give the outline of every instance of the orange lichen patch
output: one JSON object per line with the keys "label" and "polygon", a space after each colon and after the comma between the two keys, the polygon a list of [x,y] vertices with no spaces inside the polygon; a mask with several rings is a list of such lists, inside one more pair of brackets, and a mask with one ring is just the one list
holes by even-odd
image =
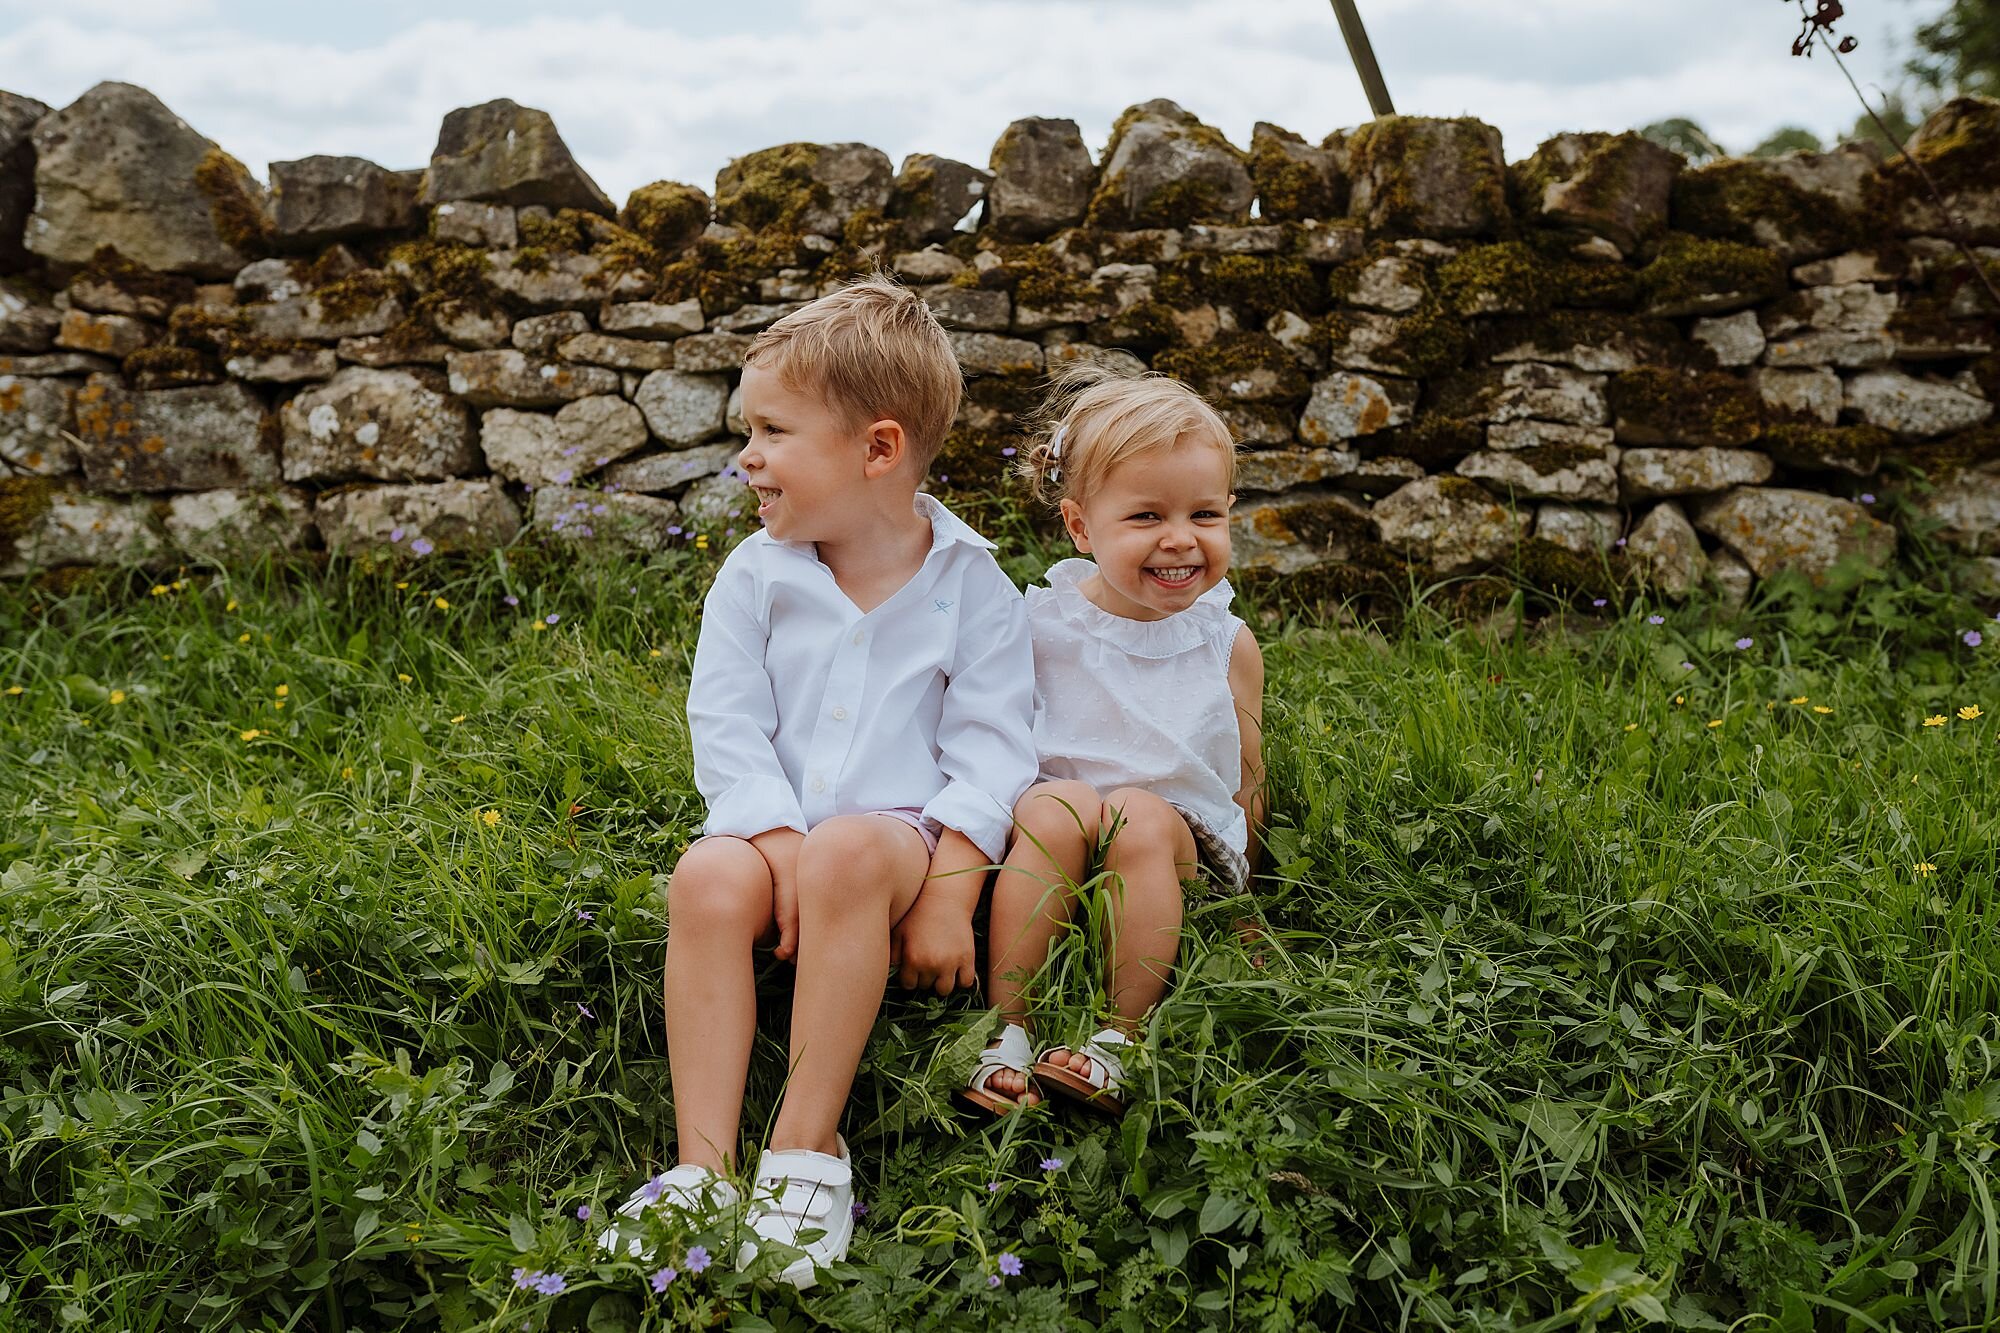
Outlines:
{"label": "orange lichen patch", "polygon": [[64,315],[59,336],[63,344],[75,350],[94,352],[111,355],[114,348],[114,328],[111,324],[94,318],[85,311],[71,310]]}
{"label": "orange lichen patch", "polygon": [[25,398],[25,386],[16,380],[0,387],[0,412],[12,412],[20,409]]}
{"label": "orange lichen patch", "polygon": [[113,415],[110,405],[105,402],[106,388],[100,384],[87,384],[76,392],[74,399],[75,417],[79,434],[103,440],[109,437],[113,428]]}
{"label": "orange lichen patch", "polygon": [[147,437],[140,442],[139,448],[142,452],[150,454],[157,454],[164,451],[165,445],[162,437],[155,435]]}

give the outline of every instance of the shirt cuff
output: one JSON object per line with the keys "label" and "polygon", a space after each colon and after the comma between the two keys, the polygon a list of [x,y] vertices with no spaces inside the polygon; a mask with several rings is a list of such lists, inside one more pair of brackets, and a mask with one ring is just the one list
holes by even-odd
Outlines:
{"label": "shirt cuff", "polygon": [[923,815],[965,835],[995,864],[1004,858],[1012,827],[1011,815],[991,795],[962,781],[952,781],[922,809]]}
{"label": "shirt cuff", "polygon": [[741,778],[718,799],[710,804],[703,828],[704,835],[734,836],[747,839],[776,828],[788,827],[803,833],[807,831],[799,801],[789,784],[781,779],[760,774]]}

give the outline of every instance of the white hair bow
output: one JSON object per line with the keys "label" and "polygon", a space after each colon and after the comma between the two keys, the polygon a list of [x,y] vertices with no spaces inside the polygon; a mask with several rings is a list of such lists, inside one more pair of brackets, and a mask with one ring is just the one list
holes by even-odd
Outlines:
{"label": "white hair bow", "polygon": [[[1061,457],[1061,449],[1067,427],[1059,425],[1051,435],[1049,446],[1051,460],[1059,464]],[[1053,466],[1049,469],[1048,476],[1050,481],[1059,483],[1061,479],[1061,470],[1059,466]]]}

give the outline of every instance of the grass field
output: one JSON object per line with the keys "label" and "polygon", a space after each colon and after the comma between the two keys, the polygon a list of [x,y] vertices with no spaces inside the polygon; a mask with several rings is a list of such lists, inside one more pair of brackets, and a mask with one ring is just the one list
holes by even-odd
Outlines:
{"label": "grass field", "polygon": [[[0,591],[0,1329],[740,1328],[1969,1329],[2000,1327],[2000,611],[1904,579],[1817,598],[1782,591],[1740,617],[1642,604],[1544,620],[1497,642],[1416,609],[1383,635],[1252,613],[1267,646],[1275,863],[1242,933],[1232,903],[1191,918],[1181,983],[1153,1021],[1139,1107],[1118,1128],[1042,1111],[998,1128],[955,1117],[945,1098],[986,1018],[967,1001],[890,999],[849,1117],[866,1211],[850,1272],[801,1298],[731,1272],[725,1236],[668,1236],[650,1263],[598,1263],[589,1244],[607,1209],[672,1158],[658,991],[664,876],[698,824],[681,706],[699,593],[717,553],[681,551],[644,566],[423,565]],[[783,989],[775,967],[747,1120],[766,1124],[782,1076]],[[1047,1029],[1081,1025],[1094,999],[1082,983],[1053,987]],[[1079,940],[1057,957],[1064,977],[1087,976]]]}

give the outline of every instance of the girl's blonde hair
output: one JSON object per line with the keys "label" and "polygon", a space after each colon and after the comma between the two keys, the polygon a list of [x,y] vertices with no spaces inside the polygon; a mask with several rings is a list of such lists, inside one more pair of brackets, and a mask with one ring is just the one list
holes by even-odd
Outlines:
{"label": "girl's blonde hair", "polygon": [[1134,374],[1102,363],[1080,362],[1054,375],[1049,397],[1031,419],[1031,444],[1024,450],[1015,467],[1035,499],[1054,505],[1067,498],[1083,502],[1111,468],[1132,458],[1188,440],[1215,444],[1229,459],[1229,482],[1234,487],[1236,445],[1220,415],[1199,395],[1178,380],[1153,372]]}

